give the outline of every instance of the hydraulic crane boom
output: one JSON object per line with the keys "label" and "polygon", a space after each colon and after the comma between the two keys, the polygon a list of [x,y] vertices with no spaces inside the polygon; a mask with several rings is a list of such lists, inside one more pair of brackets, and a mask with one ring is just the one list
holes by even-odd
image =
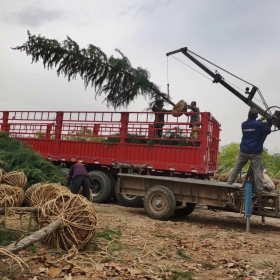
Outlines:
{"label": "hydraulic crane boom", "polygon": [[167,56],[181,52],[182,53],[202,69],[214,79],[212,83],[219,83],[221,84],[231,92],[245,103],[250,107],[257,109],[260,115],[270,120],[273,125],[279,129],[280,129],[280,111],[276,111],[272,116],[268,111],[268,109],[264,109],[259,106],[252,101],[253,98],[258,89],[256,86],[252,85],[252,89],[251,89],[250,93],[248,87],[246,90],[246,94],[248,94],[248,97],[245,96],[238,91],[225,81],[221,75],[216,71],[216,74],[204,65],[192,55],[191,56],[190,52],[187,47],[185,47],[171,52],[166,53]]}

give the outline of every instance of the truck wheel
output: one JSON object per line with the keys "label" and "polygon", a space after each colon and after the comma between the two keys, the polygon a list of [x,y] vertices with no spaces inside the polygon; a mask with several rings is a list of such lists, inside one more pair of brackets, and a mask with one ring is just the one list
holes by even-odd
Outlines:
{"label": "truck wheel", "polygon": [[162,186],[154,186],[148,190],[145,197],[144,198],[144,208],[151,218],[161,220],[168,220],[174,213],[176,206],[176,200],[174,195],[171,190],[166,187]]}
{"label": "truck wheel", "polygon": [[61,168],[61,172],[66,176],[66,179],[69,173],[69,169],[67,168]]}
{"label": "truck wheel", "polygon": [[117,200],[122,206],[131,207],[141,207],[143,205],[143,201],[142,197],[133,195],[118,193],[116,187],[115,195]]}
{"label": "truck wheel", "polygon": [[117,200],[122,206],[131,207],[142,207],[143,203],[143,198],[139,196],[132,195],[119,193],[117,187],[115,187],[115,196]]}
{"label": "truck wheel", "polygon": [[187,203],[187,206],[183,208],[175,209],[175,214],[180,217],[185,217],[191,214],[195,209],[196,204],[192,203]]}
{"label": "truck wheel", "polygon": [[107,200],[111,193],[111,183],[107,175],[102,172],[98,171],[92,171],[88,173],[91,181],[93,198],[93,202],[101,203]]}
{"label": "truck wheel", "polygon": [[102,172],[109,178],[111,185],[111,192],[109,197],[108,200],[112,199],[110,198],[116,199],[115,194],[115,189],[116,181],[109,171],[99,171]]}

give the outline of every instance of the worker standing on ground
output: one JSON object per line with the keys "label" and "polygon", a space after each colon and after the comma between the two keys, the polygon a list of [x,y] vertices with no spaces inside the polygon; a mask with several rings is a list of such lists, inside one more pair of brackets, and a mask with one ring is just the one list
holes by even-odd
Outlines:
{"label": "worker standing on ground", "polygon": [[250,160],[253,173],[254,177],[254,192],[258,195],[264,191],[262,180],[261,164],[263,148],[263,142],[267,135],[271,133],[271,124],[267,123],[265,119],[262,121],[257,121],[258,112],[254,107],[249,110],[247,121],[242,123],[242,140],[240,145],[240,149],[237,162],[235,165],[227,182],[229,184],[233,184],[237,177],[240,172],[247,162]]}
{"label": "worker standing on ground", "polygon": [[154,124],[155,136],[159,137],[160,138],[162,137],[162,133],[164,124],[164,118],[165,112],[172,112],[172,110],[169,110],[163,109],[164,103],[165,102],[161,99],[157,99],[155,102],[155,103],[152,108],[152,111],[156,113],[155,115]]}
{"label": "worker standing on ground", "polygon": [[79,162],[71,166],[68,176],[67,180],[70,185],[71,180],[72,181],[71,192],[74,194],[78,194],[80,190],[81,185],[83,189],[83,196],[90,200],[91,183],[90,181],[89,174],[86,169],[84,165]]}
{"label": "worker standing on ground", "polygon": [[[193,123],[201,122],[200,121],[200,115],[198,114],[191,114],[190,118],[190,122],[191,124],[189,126],[191,129],[193,126],[192,122]],[[196,101],[192,101],[191,104],[192,105],[187,105],[187,108],[191,110],[191,112],[200,112],[199,108],[196,105]],[[199,124],[195,124],[195,126],[199,127],[200,126]]]}

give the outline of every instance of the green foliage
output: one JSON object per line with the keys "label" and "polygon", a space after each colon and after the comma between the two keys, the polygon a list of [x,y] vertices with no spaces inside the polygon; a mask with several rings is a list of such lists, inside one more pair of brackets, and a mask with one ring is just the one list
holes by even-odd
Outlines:
{"label": "green foliage", "polygon": [[177,251],[177,255],[185,259],[191,259],[191,257],[190,257],[184,253],[182,249],[178,249]]}
{"label": "green foliage", "polygon": [[[239,143],[230,143],[232,144],[225,145],[220,147],[219,162],[219,169],[222,169],[224,173],[225,172],[229,171],[232,167],[233,168],[237,160],[239,151]],[[264,148],[264,150],[262,156],[262,167],[267,170],[267,174],[272,178],[280,179],[280,153],[278,152],[277,152],[273,154],[268,153],[268,150]],[[243,171],[245,172],[248,170],[249,166],[249,162],[244,166]]]}
{"label": "green foliage", "polygon": [[66,184],[66,180],[65,175],[61,172],[59,167],[55,166],[50,162],[46,160],[39,154],[33,151],[31,147],[28,145],[10,137],[8,133],[4,132],[0,132],[0,168],[2,168],[8,172],[13,171],[20,171],[24,172],[28,180],[27,187],[39,182],[54,182],[64,184]]}
{"label": "green foliage", "polygon": [[29,246],[26,250],[33,253],[38,253],[38,251],[39,251],[37,246],[35,245],[31,245],[33,246]]}
{"label": "green foliage", "polygon": [[114,239],[112,237],[113,235],[120,236],[123,234],[119,231],[114,231],[107,228],[105,231],[96,233],[95,237],[98,238],[103,238],[110,241]]}
{"label": "green foliage", "polygon": [[106,138],[94,136],[93,131],[86,126],[82,126],[79,130],[72,130],[70,133],[70,135],[64,136],[63,139],[68,140],[89,141],[96,142],[105,142],[106,140]]}
{"label": "green foliage", "polygon": [[35,131],[35,136],[33,137],[40,139],[45,139],[46,137],[46,133],[44,132],[37,131],[36,133]]}
{"label": "green foliage", "polygon": [[173,271],[172,272],[172,276],[171,276],[172,278],[170,279],[175,280],[183,279],[192,280],[193,278],[192,273],[188,271],[187,272]]}
{"label": "green foliage", "polygon": [[78,44],[69,37],[61,43],[53,39],[48,39],[39,35],[38,36],[32,35],[28,30],[28,41],[21,46],[12,49],[23,51],[27,55],[32,57],[32,63],[37,63],[41,58],[45,68],[50,69],[57,66],[57,75],[60,76],[61,74],[68,78],[68,81],[75,79],[78,74],[84,82],[85,88],[89,86],[94,87],[96,93],[96,97],[102,94],[106,95],[105,100],[108,106],[113,106],[115,109],[119,107],[126,106],[140,95],[151,99],[155,99],[159,97],[169,101],[167,94],[161,92],[158,86],[149,81],[149,72],[141,67],[133,68],[129,60],[120,50],[116,49],[120,59],[113,56],[107,58],[106,54],[102,52],[100,48],[90,44],[87,48],[80,48]]}
{"label": "green foliage", "polygon": [[19,232],[9,231],[8,231],[4,229],[0,229],[0,246],[6,246],[10,244],[14,241],[17,241],[20,237],[21,234]]}

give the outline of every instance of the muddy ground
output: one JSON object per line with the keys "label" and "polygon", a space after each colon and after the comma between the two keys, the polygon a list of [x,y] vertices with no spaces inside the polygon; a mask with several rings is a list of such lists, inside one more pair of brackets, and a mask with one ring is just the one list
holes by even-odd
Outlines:
{"label": "muddy ground", "polygon": [[[265,224],[261,224],[261,217],[251,217],[251,233],[245,233],[245,220],[242,214],[219,212],[213,212],[200,205],[188,218],[173,218],[168,221],[161,221],[150,219],[146,214],[143,208],[128,208],[113,204],[96,204],[95,206],[98,223],[95,237],[83,251],[78,252],[74,250],[67,252],[60,252],[43,244],[37,244],[26,250],[20,252],[20,257],[28,264],[29,270],[25,269],[23,275],[18,268],[11,277],[22,279],[63,279],[67,280],[96,279],[201,279],[207,280],[236,279],[256,279],[269,280],[280,279],[280,220],[267,218]],[[23,216],[21,225],[18,214],[6,221],[6,227],[19,227],[23,230],[36,230],[36,222],[29,222],[29,215]]]}

